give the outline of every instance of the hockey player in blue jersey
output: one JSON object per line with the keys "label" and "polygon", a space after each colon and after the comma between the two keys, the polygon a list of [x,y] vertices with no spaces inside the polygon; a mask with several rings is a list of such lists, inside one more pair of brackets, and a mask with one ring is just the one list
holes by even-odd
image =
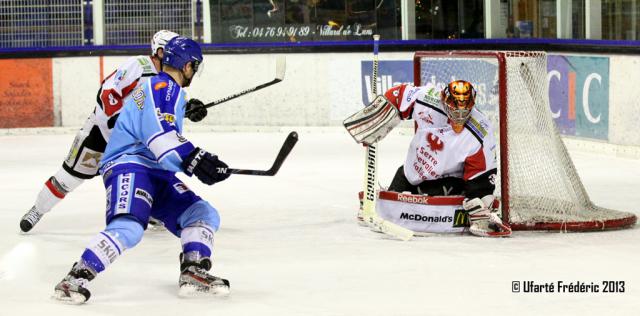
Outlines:
{"label": "hockey player in blue jersey", "polygon": [[195,146],[181,135],[183,119],[185,114],[186,95],[182,87],[188,87],[203,59],[200,47],[194,40],[179,36],[172,39],[165,45],[163,61],[164,71],[148,79],[131,93],[131,97],[126,100],[102,160],[100,168],[107,194],[106,228],[91,240],[79,260],[61,282],[56,285],[54,297],[59,300],[77,304],[83,303],[91,297],[86,285],[118,258],[123,252],[139,243],[147,226],[150,215],[161,220],[169,231],[181,239],[182,249],[180,260],[179,296],[191,296],[197,294],[228,295],[230,288],[228,280],[210,275],[214,233],[218,230],[220,221],[217,210],[194,193],[175,176],[175,172],[184,172],[190,176],[194,175],[204,183],[210,185],[225,180],[229,175],[223,172],[228,166],[216,156]]}

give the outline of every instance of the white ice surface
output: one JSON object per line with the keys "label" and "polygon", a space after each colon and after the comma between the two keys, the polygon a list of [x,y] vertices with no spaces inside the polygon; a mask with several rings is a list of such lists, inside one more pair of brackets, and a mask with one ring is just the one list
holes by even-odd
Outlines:
{"label": "white ice surface", "polygon": [[[32,204],[44,181],[57,170],[73,138],[71,134],[53,135],[0,136],[0,198],[0,315],[83,315],[425,315],[640,315],[640,229],[595,233],[516,233],[509,239],[485,239],[461,235],[418,238],[408,242],[394,241],[356,225],[357,192],[361,187],[364,161],[363,150],[346,133],[337,130],[300,134],[300,141],[276,177],[234,176],[222,183],[208,187],[193,179],[182,177],[193,190],[219,209],[223,225],[215,237],[214,273],[231,280],[232,294],[228,299],[179,299],[177,293],[179,240],[168,233],[148,232],[137,247],[128,251],[89,285],[93,296],[84,307],[64,305],[50,299],[53,288],[78,258],[89,240],[104,227],[104,190],[99,178],[89,181],[67,197],[28,234],[19,233],[18,220]],[[571,152],[592,200],[602,206],[636,212],[640,211],[640,161],[583,152]],[[186,135],[197,145],[216,153],[232,167],[267,169],[287,133],[191,133]],[[600,282],[606,280],[625,281],[625,293],[568,294],[511,293],[512,281],[545,282]],[[380,181],[387,185],[398,166],[403,163],[409,137],[393,134],[380,145]]]}

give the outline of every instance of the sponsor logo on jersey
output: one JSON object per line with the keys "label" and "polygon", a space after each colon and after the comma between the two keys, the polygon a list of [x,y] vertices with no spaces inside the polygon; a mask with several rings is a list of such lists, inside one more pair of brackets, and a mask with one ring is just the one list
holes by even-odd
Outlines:
{"label": "sponsor logo on jersey", "polygon": [[163,81],[159,81],[161,82],[157,82],[154,86],[154,90],[158,91],[159,90],[168,86],[167,82]]}
{"label": "sponsor logo on jersey", "polygon": [[112,198],[111,200],[112,185],[109,185],[106,190],[106,211],[109,212],[111,208],[111,204]]}
{"label": "sponsor logo on jersey", "polygon": [[424,94],[422,101],[430,105],[435,106],[439,105],[440,103],[440,99],[432,95],[431,94],[431,90]]}
{"label": "sponsor logo on jersey", "polygon": [[124,173],[119,176],[118,183],[117,205],[115,214],[125,213],[128,211],[130,190],[131,185],[132,175],[128,173]]}
{"label": "sponsor logo on jersey", "polygon": [[474,118],[470,117],[468,121],[469,124],[466,125],[476,132],[476,134],[482,135],[482,139],[483,138],[487,135],[487,132],[486,127],[487,127],[486,123],[482,123],[478,121]]}
{"label": "sponsor logo on jersey", "polygon": [[173,93],[173,88],[174,90],[175,85],[173,81],[169,81],[167,90],[165,98],[166,101],[170,101]]}
{"label": "sponsor logo on jersey", "polygon": [[122,70],[118,70],[118,71],[115,75],[114,81],[115,80],[117,82],[122,80],[126,75],[127,71],[126,69],[120,69]]}
{"label": "sponsor logo on jersey", "polygon": [[188,141],[185,137],[178,133],[176,134],[177,136],[177,138],[180,143],[186,143]]}
{"label": "sponsor logo on jersey", "polygon": [[168,113],[162,113],[161,114],[160,109],[156,108],[156,114],[158,119],[162,121],[163,120],[170,124],[170,125],[174,125],[175,123],[175,115]]}
{"label": "sponsor logo on jersey", "polygon": [[450,216],[427,216],[419,214],[413,214],[405,212],[401,212],[400,219],[416,221],[424,222],[437,223],[453,222],[454,218]]}
{"label": "sponsor logo on jersey", "polygon": [[429,132],[426,138],[427,141],[430,149],[435,153],[437,153],[437,151],[442,151],[444,147],[444,143],[438,136],[433,134]]}
{"label": "sponsor logo on jersey", "polygon": [[137,106],[139,110],[142,110],[144,108],[145,94],[141,86],[132,93],[132,97]]}
{"label": "sponsor logo on jersey", "polygon": [[144,201],[151,207],[153,203],[153,199],[151,195],[146,191],[140,188],[136,188],[134,196],[139,199],[140,199]]}
{"label": "sponsor logo on jersey", "polygon": [[99,163],[101,159],[103,154],[102,153],[91,150],[90,150],[86,148],[83,151],[83,155],[81,159],[81,165],[87,168],[92,169],[97,169]]}
{"label": "sponsor logo on jersey", "polygon": [[79,146],[85,138],[78,136],[74,139],[74,141],[69,152],[65,161],[68,166],[72,166],[79,151]]}
{"label": "sponsor logo on jersey", "polygon": [[463,209],[456,209],[454,213],[454,216],[453,227],[466,227],[470,226],[469,224],[469,220],[468,213]]}
{"label": "sponsor logo on jersey", "polygon": [[405,99],[406,102],[410,102],[411,99],[416,92],[417,91],[419,90],[416,89],[411,89],[407,94],[407,95]]}
{"label": "sponsor logo on jersey", "polygon": [[180,194],[182,194],[191,190],[183,183],[175,183],[173,186],[176,191]]}
{"label": "sponsor logo on jersey", "polygon": [[426,196],[421,196],[411,195],[401,194],[401,193],[397,195],[397,201],[405,202],[409,203],[418,204],[429,204],[428,199]]}
{"label": "sponsor logo on jersey", "polygon": [[429,112],[426,117],[424,116],[425,112],[424,111],[420,111],[419,113],[418,111],[418,117],[423,121],[428,124],[433,125],[434,123],[432,115]]}

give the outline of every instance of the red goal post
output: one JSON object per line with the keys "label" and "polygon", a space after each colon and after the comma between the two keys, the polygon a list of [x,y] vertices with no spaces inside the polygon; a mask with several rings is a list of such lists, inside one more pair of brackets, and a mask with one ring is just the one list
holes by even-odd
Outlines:
{"label": "red goal post", "polygon": [[546,52],[502,51],[419,51],[414,54],[414,85],[424,85],[428,82],[440,87],[455,79],[467,80],[473,84],[477,91],[476,107],[489,116],[495,126],[497,143],[496,154],[499,164],[496,194],[501,200],[503,221],[508,222],[514,230],[540,230],[585,231],[627,228],[636,224],[635,214],[598,207],[591,202],[556,128],[550,112],[547,79]]}

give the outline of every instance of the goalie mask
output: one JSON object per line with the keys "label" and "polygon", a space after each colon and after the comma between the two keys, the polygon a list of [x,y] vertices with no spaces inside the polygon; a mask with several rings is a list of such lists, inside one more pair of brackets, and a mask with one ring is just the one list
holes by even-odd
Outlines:
{"label": "goalie mask", "polygon": [[475,102],[476,92],[470,82],[458,80],[450,83],[445,87],[441,93],[441,100],[444,106],[445,111],[455,132],[460,133],[463,129],[465,124],[469,118]]}

